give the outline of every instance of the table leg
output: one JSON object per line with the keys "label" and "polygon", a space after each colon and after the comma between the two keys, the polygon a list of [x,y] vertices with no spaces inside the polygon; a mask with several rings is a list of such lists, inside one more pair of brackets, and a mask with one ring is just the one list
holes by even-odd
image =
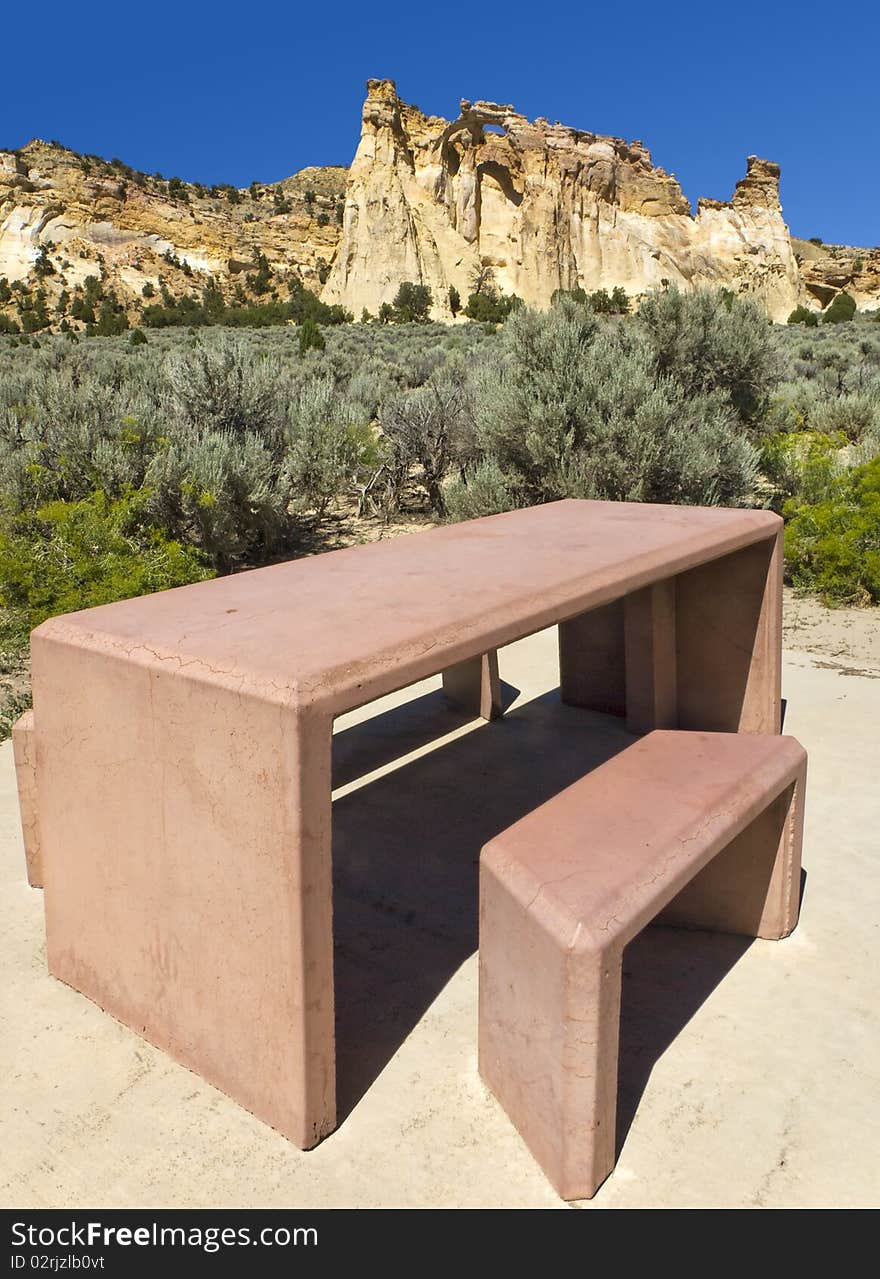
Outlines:
{"label": "table leg", "polygon": [[37,777],[44,865],[49,970],[305,1149],[317,1143],[335,1124],[330,764],[332,722],[285,703],[283,690],[225,685],[195,663],[184,670],[134,646],[132,655],[90,650],[43,635],[33,641],[33,676],[40,737]]}
{"label": "table leg", "polygon": [[620,599],[559,624],[560,689],[562,700],[570,705],[621,716],[626,713],[626,692],[624,642],[624,601]]}
{"label": "table leg", "polygon": [[564,622],[559,627],[560,685],[562,700],[572,705],[625,717],[633,732],[672,727],[711,731],[780,732],[781,725],[782,533]]}
{"label": "table leg", "polygon": [[782,533],[680,575],[676,580],[676,616],[678,728],[733,732],[779,733],[781,729],[782,569]]}
{"label": "table leg", "polygon": [[499,718],[503,713],[497,651],[493,649],[487,653],[452,666],[443,672],[443,690],[448,700],[458,707],[487,720]]}
{"label": "table leg", "polygon": [[673,729],[677,727],[676,584],[673,577],[631,594],[624,600],[624,657],[626,692],[626,718],[628,731],[639,734],[658,729]]}

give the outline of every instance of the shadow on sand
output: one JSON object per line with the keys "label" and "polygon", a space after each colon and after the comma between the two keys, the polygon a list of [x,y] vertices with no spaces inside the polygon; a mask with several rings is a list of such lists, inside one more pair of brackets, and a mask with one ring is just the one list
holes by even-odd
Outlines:
{"label": "shadow on sand", "polygon": [[[620,720],[562,705],[555,690],[518,706],[494,724],[477,723],[470,731],[335,800],[333,814],[338,1122],[345,1119],[462,963],[478,948],[478,865],[481,846],[514,821],[631,743]],[[638,936],[625,951],[618,1102],[618,1148],[622,1145],[657,1059],[751,943],[745,938],[653,927]],[[334,739],[334,785],[341,786],[464,726],[469,718],[448,708],[439,689],[339,732]]]}

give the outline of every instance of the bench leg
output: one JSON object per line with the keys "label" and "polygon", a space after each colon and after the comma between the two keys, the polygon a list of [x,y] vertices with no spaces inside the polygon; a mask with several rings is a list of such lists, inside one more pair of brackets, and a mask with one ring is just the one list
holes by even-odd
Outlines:
{"label": "bench leg", "polygon": [[800,876],[806,770],[806,765],[794,784],[785,791],[736,838],[701,870],[657,917],[657,922],[674,926],[697,928],[776,940],[791,934],[797,923],[800,893]]}
{"label": "bench leg", "polygon": [[42,888],[43,878],[38,822],[36,787],[36,750],[33,710],[28,710],[17,720],[12,729],[13,750],[28,883],[33,887]]}
{"label": "bench leg", "polygon": [[615,1156],[621,973],[622,950],[614,944],[604,951],[579,950],[568,926],[542,914],[539,901],[530,905],[505,882],[504,872],[485,863],[481,864],[479,1028],[479,1070],[562,1199],[591,1198],[612,1170]]}
{"label": "bench leg", "polygon": [[499,718],[503,713],[497,650],[491,650],[481,656],[459,663],[443,672],[443,691],[448,700],[456,706],[478,717],[488,720]]}

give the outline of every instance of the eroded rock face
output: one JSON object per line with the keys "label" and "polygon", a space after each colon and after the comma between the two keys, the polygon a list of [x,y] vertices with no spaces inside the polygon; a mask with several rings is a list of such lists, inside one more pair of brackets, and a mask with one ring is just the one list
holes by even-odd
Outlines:
{"label": "eroded rock face", "polygon": [[36,140],[17,153],[0,152],[0,277],[12,281],[31,279],[40,249],[46,247],[55,271],[41,280],[50,299],[64,287],[73,289],[89,275],[101,275],[132,313],[148,281],[157,291],[161,280],[177,295],[197,292],[211,280],[222,288],[231,287],[237,263],[252,269],[254,252],[263,254],[280,277],[292,272],[317,292],[323,286],[342,231],[335,215],[348,179],[345,168],[308,169],[279,183],[240,193],[233,204],[224,191],[214,194],[191,184],[179,184],[186,197],[173,198],[167,183],[80,156],[57,145]]}
{"label": "eroded rock face", "polygon": [[[369,81],[360,142],[352,167],[309,168],[277,184],[233,193],[162,181],[37,140],[16,153],[0,151],[0,277],[44,290],[50,306],[99,274],[136,322],[144,296],[158,298],[162,289],[197,298],[210,282],[232,303],[267,299],[242,292],[256,253],[266,256],[272,272],[271,287],[282,298],[292,275],[360,317],[363,308],[375,314],[406,279],[431,286],[435,318],[449,318],[449,288],[466,301],[477,273],[489,270],[497,288],[544,307],[557,289],[622,287],[634,297],[666,282],[685,286],[721,285],[760,298],[773,319],[784,320],[799,302],[820,310],[844,287],[863,309],[880,305],[880,250],[842,249],[796,241],[797,259],[779,205],[779,166],[752,156],[729,202],[703,198],[694,215],[675,177],[654,166],[644,144],[584,132],[542,119],[530,121],[506,104],[462,101],[455,120],[430,117],[401,101],[391,80]],[[36,273],[44,249],[53,270]],[[15,299],[0,306],[15,318]]]}
{"label": "eroded rock face", "polygon": [[807,304],[816,309],[826,307],[838,292],[844,291],[853,297],[859,310],[876,310],[880,305],[880,247],[869,249],[847,246],[830,245],[795,239],[793,243],[807,295]]}
{"label": "eroded rock face", "polygon": [[350,173],[342,240],[323,297],[342,303],[357,314],[391,300],[401,280],[419,281],[431,286],[437,315],[446,314],[450,285],[466,299],[477,269],[491,266],[498,288],[545,307],[556,289],[622,287],[635,296],[667,281],[685,287],[702,284],[723,285],[760,298],[773,318],[782,320],[805,295],[778,200],[779,166],[752,156],[730,202],[702,200],[695,217],[675,178],[654,165],[643,143],[601,136],[541,120],[531,122],[508,105],[463,101],[455,121],[427,116],[401,101],[391,80],[369,80],[360,143]]}

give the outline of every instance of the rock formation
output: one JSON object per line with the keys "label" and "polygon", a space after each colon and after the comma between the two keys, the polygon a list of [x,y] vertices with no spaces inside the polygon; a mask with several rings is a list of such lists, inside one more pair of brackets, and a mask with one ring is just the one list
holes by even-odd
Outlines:
{"label": "rock formation", "polygon": [[808,241],[793,239],[793,245],[807,295],[807,302],[815,308],[825,308],[839,291],[844,291],[851,295],[860,310],[876,309],[880,304],[880,246],[869,249],[848,246],[828,245],[816,240]]}
{"label": "rock formation", "polygon": [[32,278],[36,261],[43,248],[53,269],[40,281],[52,301],[62,288],[72,291],[89,275],[101,276],[130,310],[147,283],[157,295],[163,282],[175,296],[196,292],[211,279],[227,292],[258,253],[265,256],[272,271],[282,278],[291,272],[316,291],[322,289],[342,231],[338,218],[348,173],[344,168],[307,169],[280,183],[236,191],[232,187],[211,188],[139,174],[121,163],[81,156],[59,145],[35,140],[17,152],[0,152],[0,278],[10,282]]}
{"label": "rock formation", "polygon": [[[57,144],[35,141],[16,152],[0,152],[0,315],[15,320],[25,295],[8,292],[10,283],[44,295],[55,328],[66,299],[96,275],[136,323],[144,297],[198,297],[208,282],[239,305],[285,297],[293,278],[360,317],[363,308],[375,314],[405,280],[427,284],[432,289],[434,318],[448,319],[451,286],[466,300],[477,277],[536,306],[547,306],[555,289],[623,289],[632,296],[668,283],[724,286],[759,298],[775,320],[784,320],[799,302],[820,310],[843,287],[865,308],[880,304],[880,250],[849,250],[796,241],[797,258],[779,206],[778,165],[752,156],[730,202],[700,199],[695,216],[675,177],[655,166],[642,142],[628,142],[522,116],[508,105],[463,101],[455,121],[429,116],[400,100],[392,80],[369,80],[361,137],[352,167],[311,168],[273,185],[205,187],[135,172],[120,161],[79,155]],[[251,272],[262,258],[266,264],[257,289]]]}
{"label": "rock formation", "polygon": [[540,119],[531,122],[508,105],[463,101],[455,121],[428,116],[401,101],[391,80],[371,80],[364,108],[361,140],[350,172],[342,240],[323,296],[342,303],[357,314],[391,299],[401,279],[420,281],[431,286],[437,315],[446,313],[450,286],[466,298],[479,271],[490,267],[498,289],[545,307],[556,289],[622,287],[633,296],[668,281],[682,286],[723,285],[760,298],[774,319],[783,319],[805,295],[779,204],[779,166],[752,156],[730,202],[701,200],[695,217],[675,178],[654,166],[644,144],[588,133]]}

